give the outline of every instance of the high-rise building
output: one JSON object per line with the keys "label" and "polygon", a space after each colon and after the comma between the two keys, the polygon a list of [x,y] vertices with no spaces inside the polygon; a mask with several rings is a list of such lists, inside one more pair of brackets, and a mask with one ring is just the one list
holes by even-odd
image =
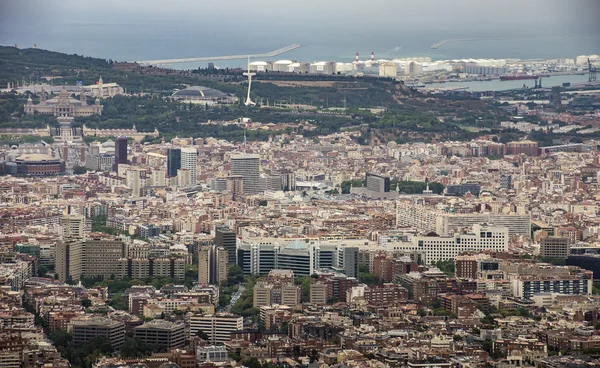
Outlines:
{"label": "high-rise building", "polygon": [[448,213],[424,205],[418,201],[413,201],[399,200],[396,204],[396,225],[400,227],[415,227],[424,232],[435,232],[440,235],[446,236],[462,228],[470,227],[475,224],[486,223],[495,226],[502,226],[509,228],[509,235],[519,235],[530,236],[531,232],[531,216],[528,214],[518,214],[472,213]]}
{"label": "high-rise building", "polygon": [[181,148],[169,148],[167,152],[167,174],[169,177],[173,177],[177,176],[177,170],[181,168]]}
{"label": "high-rise building", "polygon": [[278,175],[263,175],[260,179],[261,189],[265,191],[282,191],[281,176],[277,174]]}
{"label": "high-rise building", "polygon": [[413,243],[418,249],[424,253],[424,257],[423,262],[427,264],[434,264],[441,260],[446,260],[455,259],[460,254],[469,250],[489,250],[499,252],[504,252],[508,250],[509,230],[507,227],[498,227],[478,224],[474,224],[470,232],[458,234],[454,236],[417,236],[413,238]]}
{"label": "high-rise building", "polygon": [[227,279],[228,255],[228,251],[224,248],[210,245],[201,248],[199,251],[198,278],[198,282],[201,284],[213,284],[218,285]]}
{"label": "high-rise building", "polygon": [[82,275],[89,277],[101,277],[106,279],[119,274],[120,267],[118,260],[126,256],[127,247],[122,241],[102,238],[88,239],[83,242],[82,271]]}
{"label": "high-rise building", "polygon": [[339,254],[338,257],[338,267],[346,276],[351,277],[358,278],[359,269],[358,262],[358,255],[359,249],[356,247],[349,247],[345,246],[338,249]]}
{"label": "high-rise building", "polygon": [[295,173],[288,170],[287,170],[280,172],[282,189],[285,191],[295,191],[296,187],[296,184]]}
{"label": "high-rise building", "polygon": [[127,148],[128,138],[123,136],[119,137],[117,137],[115,141],[115,172],[118,172],[118,165],[121,164],[127,164]]}
{"label": "high-rise building", "polygon": [[62,216],[60,220],[61,230],[61,234],[63,239],[83,239],[85,230],[85,220],[84,216],[78,214],[72,213],[68,213]]}
{"label": "high-rise building", "polygon": [[70,281],[77,281],[81,278],[83,266],[83,249],[82,242],[78,240],[65,240],[57,243],[56,247],[55,266],[55,271],[58,275],[58,279],[63,282]]}
{"label": "high-rise building", "polygon": [[77,281],[83,276],[90,277],[99,277],[108,278],[114,275],[119,276],[121,272],[120,259],[126,256],[126,245],[121,241],[101,238],[83,240],[79,239],[59,242],[56,247],[56,258],[55,269],[60,281],[70,280]]}
{"label": "high-rise building", "polygon": [[366,173],[365,177],[366,185],[367,189],[374,191],[378,193],[390,192],[390,177],[384,176],[372,173]]}
{"label": "high-rise building", "polygon": [[227,190],[231,192],[233,196],[235,200],[238,196],[243,194],[243,177],[240,175],[231,175],[227,177]]}
{"label": "high-rise building", "polygon": [[136,169],[132,169],[127,171],[126,176],[126,181],[127,185],[132,191],[132,197],[139,197],[141,194],[141,187],[145,186],[146,178],[146,171],[142,169]]}
{"label": "high-rise building", "polygon": [[181,169],[188,169],[190,176],[190,185],[194,187],[197,183],[197,149],[190,147],[181,148]]}
{"label": "high-rise building", "polygon": [[113,170],[115,163],[115,159],[114,155],[104,153],[104,154],[89,154],[86,160],[86,165],[85,165],[88,170],[95,171],[102,171],[107,172]]}
{"label": "high-rise building", "polygon": [[226,226],[217,226],[215,230],[215,246],[224,248],[227,252],[227,265],[236,265],[237,239],[236,233]]}
{"label": "high-rise building", "polygon": [[150,179],[151,179],[151,185],[153,186],[162,187],[166,186],[166,172],[163,170],[156,170],[152,171]]}
{"label": "high-rise building", "polygon": [[256,194],[261,192],[260,181],[260,176],[259,172],[260,168],[260,155],[245,154],[236,154],[231,156],[231,175],[240,175],[243,179],[243,194]]}

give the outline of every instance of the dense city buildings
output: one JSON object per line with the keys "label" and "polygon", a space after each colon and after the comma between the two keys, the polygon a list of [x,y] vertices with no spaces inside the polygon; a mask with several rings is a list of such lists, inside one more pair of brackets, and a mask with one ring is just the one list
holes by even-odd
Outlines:
{"label": "dense city buildings", "polygon": [[[0,199],[0,367],[14,368],[136,368],[289,367],[382,368],[386,367],[459,368],[593,367],[600,365],[600,292],[595,280],[600,279],[600,84],[593,80],[598,55],[548,59],[434,59],[407,55],[400,44],[382,57],[334,61],[274,60],[301,45],[294,45],[243,61],[244,69],[196,66],[189,70],[171,69],[169,60],[120,62],[0,45],[2,64],[0,98]],[[473,39],[448,39],[428,46],[435,51],[448,43],[468,44]],[[551,19],[543,8],[537,19]]]}

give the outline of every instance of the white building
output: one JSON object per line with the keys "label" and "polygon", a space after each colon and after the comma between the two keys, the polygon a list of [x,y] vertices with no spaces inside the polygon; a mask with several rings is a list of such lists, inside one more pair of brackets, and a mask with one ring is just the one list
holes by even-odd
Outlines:
{"label": "white building", "polygon": [[249,64],[249,70],[252,71],[261,72],[265,72],[269,70],[272,70],[271,64],[270,62],[262,61],[254,61]]}
{"label": "white building", "polygon": [[494,227],[486,225],[474,224],[470,232],[455,235],[451,237],[427,236],[418,236],[413,238],[413,246],[424,255],[424,263],[429,264],[434,264],[439,261],[453,259],[462,253],[470,250],[479,251],[490,250],[500,252],[507,251],[509,238],[508,228],[504,227]]}
{"label": "white building", "polygon": [[379,76],[382,77],[388,77],[395,78],[397,75],[397,64],[393,62],[385,62],[380,64],[379,65]]}
{"label": "white building", "polygon": [[97,83],[93,85],[84,86],[83,90],[87,95],[91,95],[92,97],[103,98],[109,98],[120,94],[124,94],[123,88],[116,83],[103,83],[102,77],[100,77]]}
{"label": "white building", "polygon": [[198,331],[202,331],[208,335],[209,341],[212,344],[223,343],[230,340],[230,336],[231,332],[241,330],[243,329],[243,317],[229,314],[207,315],[201,315],[197,314],[190,317],[190,337],[195,336]]}
{"label": "white building", "polygon": [[181,169],[185,169],[189,171],[190,177],[190,185],[194,187],[197,183],[197,149],[190,147],[182,147],[181,150]]}
{"label": "white building", "polygon": [[294,62],[290,60],[279,60],[275,62],[274,62],[272,66],[272,70],[278,72],[289,72],[289,66],[293,64],[294,64]]}

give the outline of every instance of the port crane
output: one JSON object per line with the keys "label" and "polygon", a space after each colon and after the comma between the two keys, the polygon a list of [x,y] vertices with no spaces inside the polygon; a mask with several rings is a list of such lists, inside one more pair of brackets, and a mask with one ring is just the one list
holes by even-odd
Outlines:
{"label": "port crane", "polygon": [[593,82],[596,81],[596,77],[597,69],[592,63],[590,59],[588,57],[588,64],[589,78],[589,82]]}

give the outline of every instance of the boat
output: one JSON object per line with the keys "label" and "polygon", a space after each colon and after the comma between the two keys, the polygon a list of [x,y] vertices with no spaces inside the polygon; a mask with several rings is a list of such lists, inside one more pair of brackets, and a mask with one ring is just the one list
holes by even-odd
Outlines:
{"label": "boat", "polygon": [[538,76],[532,75],[512,75],[508,76],[500,76],[500,80],[503,81],[522,80],[538,79]]}

